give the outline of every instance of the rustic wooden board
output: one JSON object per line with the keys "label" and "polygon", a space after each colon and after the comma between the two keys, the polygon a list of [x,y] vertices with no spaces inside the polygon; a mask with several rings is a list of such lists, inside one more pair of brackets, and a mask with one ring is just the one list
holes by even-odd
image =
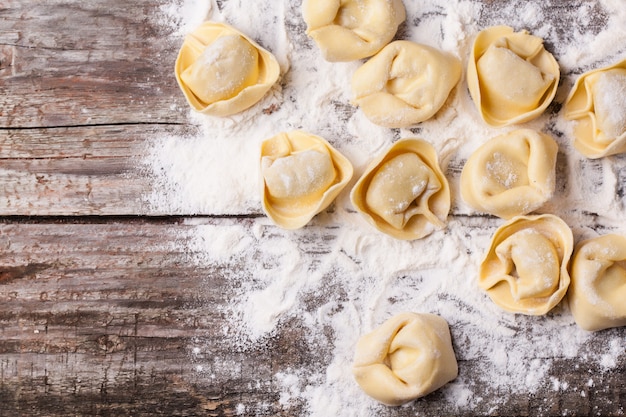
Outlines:
{"label": "rustic wooden board", "polygon": [[180,123],[185,121],[186,107],[177,105],[184,103],[171,70],[179,46],[168,42],[167,25],[159,24],[159,8],[168,1],[103,2],[98,0],[84,1],[31,1],[7,0],[0,7],[0,123],[1,127],[48,127],[135,123]]}
{"label": "rustic wooden board", "polygon": [[[246,415],[298,415],[303,409],[283,407],[279,401],[281,390],[274,380],[274,374],[299,367],[318,373],[332,361],[333,337],[320,338],[317,346],[311,346],[304,327],[294,317],[281,324],[275,336],[244,347],[233,345],[224,328],[232,323],[223,315],[229,299],[237,294],[238,283],[229,278],[229,271],[217,266],[199,265],[189,262],[189,254],[182,250],[193,233],[194,226],[175,221],[155,219],[97,223],[55,224],[32,222],[11,222],[0,225],[0,387],[1,415],[235,415],[245,406]],[[505,402],[499,398],[487,399],[482,407],[466,412],[442,408],[441,393],[436,393],[404,409],[388,408],[388,413],[395,416],[424,415],[620,415],[626,388],[624,360],[609,372],[603,372],[595,362],[556,358],[540,358],[553,361],[551,376],[570,386],[572,390],[554,390],[548,384],[536,394],[502,392]],[[480,357],[459,361],[461,375],[470,376],[487,366]],[[249,219],[213,220],[214,224],[253,226]],[[602,347],[602,337],[597,337],[588,347],[591,352]],[[592,388],[586,383],[591,376],[595,382]],[[314,231],[323,234],[333,233],[322,229]],[[197,354],[193,352],[194,345],[202,348]]]}
{"label": "rustic wooden board", "polygon": [[[33,2],[12,0],[4,2],[0,10],[0,180],[4,191],[0,199],[0,215],[38,215],[51,216],[82,215],[151,215],[184,214],[220,215],[224,213],[207,211],[202,213],[170,212],[161,207],[153,207],[146,201],[153,188],[151,176],[137,162],[145,159],[150,145],[165,133],[175,136],[191,132],[188,107],[175,82],[172,68],[182,37],[171,36],[175,26],[163,20],[172,19],[161,10],[171,2],[135,0],[129,4],[119,1],[107,2],[106,7],[98,0],[78,2],[70,1]],[[568,2],[550,2],[543,6],[550,15],[561,16],[565,26],[569,12],[587,1],[576,0]],[[559,184],[567,188],[566,179],[572,170],[585,169],[591,177],[597,169],[593,163],[567,167],[568,161],[560,157],[557,171]],[[452,182],[457,181],[464,160],[452,160],[447,173]],[[589,24],[592,29],[602,27],[607,18],[595,7]],[[481,19],[488,21],[499,11],[497,6],[488,2]],[[626,173],[626,158],[615,157],[614,164],[622,179]],[[255,209],[247,207],[229,215],[260,215],[260,205]],[[287,24],[292,36],[303,32],[302,21]],[[617,194],[624,193],[624,184],[618,183]],[[557,106],[551,106],[550,111],[558,111]]]}
{"label": "rustic wooden board", "polygon": [[173,124],[155,125],[132,124],[95,126],[0,130],[0,180],[3,190],[0,200],[0,215],[133,215],[154,214],[145,199],[152,189],[151,179],[139,161],[145,158],[148,146],[155,137],[166,135],[181,135],[191,130],[189,126]]}
{"label": "rustic wooden board", "polygon": [[[271,338],[245,347],[234,345],[222,332],[231,323],[224,310],[239,289],[229,273],[239,265],[199,265],[190,261],[188,242],[197,227],[178,217],[140,217],[170,214],[155,212],[144,199],[151,189],[151,179],[139,164],[153,138],[164,134],[183,135],[190,131],[187,107],[170,70],[179,46],[171,41],[171,26],[162,24],[159,8],[172,3],[167,0],[49,0],[4,0],[0,5],[0,231],[0,416],[107,415],[241,415],[298,415],[305,411],[305,402],[296,399],[295,408],[283,408],[275,375],[296,368],[318,371],[331,361],[333,341],[330,335],[312,347],[297,317],[284,321]],[[584,394],[544,386],[535,394],[502,392],[507,402],[493,409],[494,399],[464,415],[624,415],[626,361],[607,372],[584,360],[549,358],[553,363],[551,376],[572,387],[582,387]],[[406,408],[386,410],[396,416],[458,414],[456,410],[441,409],[442,393],[437,393]],[[258,213],[247,212],[240,218],[215,217],[207,222],[254,227]],[[462,375],[471,375],[486,366],[479,358],[460,361]],[[556,16],[583,3],[579,1],[549,3]],[[615,158],[620,180],[626,179],[626,158]],[[457,179],[463,161],[453,161],[448,172]],[[588,345],[590,351],[601,349],[604,338],[601,334]],[[559,184],[563,186],[568,167],[562,160]],[[325,232],[322,227],[317,238],[323,250]],[[594,213],[588,213],[586,226],[594,226]],[[624,180],[615,191],[624,198]],[[594,375],[595,386],[586,386],[589,375]],[[605,17],[600,15],[592,24],[600,26]],[[202,346],[201,353],[193,353],[194,346]]]}
{"label": "rustic wooden board", "polygon": [[144,157],[147,147],[156,137],[167,133],[180,134],[188,128],[183,125],[187,120],[187,107],[176,83],[171,69],[179,46],[169,41],[168,25],[161,21],[163,17],[159,10],[167,1],[102,2],[98,1],[71,2],[63,1],[40,2],[6,1],[0,7],[0,181],[3,186],[0,208],[1,215],[128,215],[149,214],[149,207],[143,199],[151,190],[150,178],[140,171],[139,161]]}

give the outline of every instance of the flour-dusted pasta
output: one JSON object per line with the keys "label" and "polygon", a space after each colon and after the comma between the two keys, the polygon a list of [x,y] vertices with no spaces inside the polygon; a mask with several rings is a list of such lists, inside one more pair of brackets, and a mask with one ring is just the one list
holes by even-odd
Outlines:
{"label": "flour-dusted pasta", "polygon": [[243,111],[258,102],[277,81],[280,71],[278,63],[273,55],[238,30],[226,24],[214,22],[206,22],[186,37],[178,55],[175,66],[175,74],[179,85],[191,107],[197,111],[214,116],[226,116]]}
{"label": "flour-dusted pasta", "polygon": [[354,73],[352,80],[352,88],[354,96],[354,103],[360,107],[368,119],[379,125],[392,128],[407,127],[431,118],[443,105],[451,91],[458,82],[461,75],[461,64],[457,58],[434,48],[408,41],[395,41],[386,46]]}
{"label": "flour-dusted pasta", "polygon": [[510,220],[496,230],[489,249],[479,268],[479,285],[499,307],[511,312],[532,315],[544,315],[560,302],[566,294],[570,281],[568,265],[573,249],[573,234],[568,225],[557,216],[545,214],[537,216],[519,216]]}
{"label": "flour-dusted pasta", "polygon": [[398,406],[433,392],[457,377],[458,369],[447,322],[439,316],[431,314],[415,313],[401,313],[388,320],[370,333],[361,337],[357,344],[353,366],[353,373],[357,382],[366,393],[383,404],[394,406]]}
{"label": "flour-dusted pasta", "polygon": [[558,149],[558,145],[550,136],[528,129],[520,129],[491,139],[476,150],[470,157],[464,167],[460,179],[461,193],[463,200],[475,209],[507,219],[532,212],[540,207],[552,197],[555,187],[555,172]]}
{"label": "flour-dusted pasta", "polygon": [[331,62],[359,60],[374,55],[393,39],[399,25],[406,19],[405,9],[401,0],[303,0],[303,17],[307,25],[307,33],[316,43],[320,49],[325,59]]}
{"label": "flour-dusted pasta", "polygon": [[318,213],[328,207],[350,180],[354,170],[348,160],[321,137],[298,131],[282,133],[262,142],[261,149],[262,206],[267,215],[278,225],[286,229],[294,229],[302,227]]}
{"label": "flour-dusted pasta", "polygon": [[560,77],[559,65],[555,58],[544,48],[542,38],[530,35],[527,31],[516,32],[509,26],[495,26],[479,32],[472,47],[467,74],[467,80],[470,93],[475,104],[485,122],[496,127],[525,122],[537,117],[544,111],[554,98]]}
{"label": "flour-dusted pasta", "polygon": [[612,327],[626,326],[626,236],[609,234],[581,242],[577,246],[573,256],[570,270],[571,276],[571,282],[568,292],[568,300],[570,308],[577,324],[582,328],[589,331],[597,331]]}
{"label": "flour-dusted pasta", "polygon": [[407,240],[418,239],[444,227],[450,207],[450,191],[448,183],[439,165],[437,155],[432,145],[422,139],[401,139],[370,164],[355,185],[351,193],[351,200],[356,209],[377,229],[396,238]]}
{"label": "flour-dusted pasta", "polygon": [[626,59],[611,66],[590,71],[581,75],[576,82],[565,103],[565,118],[576,121],[574,146],[584,155],[590,158],[597,158],[626,152]]}

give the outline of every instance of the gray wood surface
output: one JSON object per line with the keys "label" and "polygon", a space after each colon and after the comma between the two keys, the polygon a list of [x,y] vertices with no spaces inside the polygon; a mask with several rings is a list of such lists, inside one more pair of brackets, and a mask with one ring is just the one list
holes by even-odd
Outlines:
{"label": "gray wood surface", "polygon": [[[159,21],[158,11],[168,0],[4,0],[0,1],[0,288],[0,416],[70,416],[236,415],[243,404],[247,415],[297,415],[305,411],[305,403],[284,409],[274,375],[295,367],[314,370],[328,365],[333,341],[329,335],[316,346],[310,346],[297,317],[281,325],[275,336],[246,349],[230,344],[222,331],[229,322],[223,310],[238,289],[229,279],[229,270],[239,266],[199,266],[189,261],[186,239],[197,225],[184,217],[154,212],[144,200],[152,181],[137,163],[156,134],[188,132],[187,106],[170,73],[179,45],[167,41],[169,32]],[[551,389],[547,384],[537,394],[506,392],[507,401],[494,411],[488,402],[464,415],[623,415],[626,398],[626,360],[622,359],[609,373],[585,360],[553,358],[552,376],[572,387],[581,387],[584,393]],[[389,415],[444,415],[458,412],[440,407],[441,394],[436,393],[406,408],[388,410]],[[233,218],[206,215],[202,221],[214,224],[255,226],[257,212]],[[479,358],[459,363],[467,376],[485,366]],[[589,344],[590,352],[602,346],[604,340],[601,334]],[[189,351],[193,345],[204,346],[200,355]],[[198,372],[197,365],[210,366],[211,372]],[[594,387],[586,385],[590,375],[594,375]],[[610,334],[625,335],[624,328]]]}
{"label": "gray wood surface", "polygon": [[[95,222],[91,221],[54,224],[29,221],[7,222],[0,225],[0,286],[0,377],[1,415],[235,415],[237,406],[246,405],[246,415],[299,415],[299,408],[282,409],[273,375],[301,366],[314,372],[330,363],[333,340],[331,334],[321,339],[316,347],[308,345],[304,327],[295,317],[283,324],[275,337],[244,349],[229,342],[222,329],[229,322],[220,310],[238,290],[222,267],[198,267],[188,261],[188,253],[170,249],[169,244],[194,226],[168,219],[134,220]],[[552,375],[572,390],[553,390],[549,382],[536,394],[502,392],[507,400],[497,410],[496,415],[621,415],[626,364],[622,362],[610,372],[604,372],[595,361],[545,358],[553,362]],[[389,409],[390,415],[442,415],[459,414],[457,410],[442,408],[441,394],[435,393],[409,408]],[[487,366],[486,358],[459,361],[464,375],[472,375]],[[463,415],[494,414],[488,400],[485,405]],[[602,350],[604,339],[600,336],[588,345],[589,352]],[[246,225],[248,219],[218,220],[209,223]],[[190,346],[202,346],[201,353],[193,355]],[[209,372],[197,372],[197,364],[210,368]],[[595,380],[592,388],[587,383],[591,376]]]}

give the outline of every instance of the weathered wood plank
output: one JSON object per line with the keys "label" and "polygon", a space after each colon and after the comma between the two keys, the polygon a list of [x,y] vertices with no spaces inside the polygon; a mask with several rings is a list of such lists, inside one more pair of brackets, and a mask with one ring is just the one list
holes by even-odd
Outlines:
{"label": "weathered wood plank", "polygon": [[[237,415],[237,406],[243,401],[250,413],[262,415],[281,415],[281,408],[277,404],[278,394],[271,386],[273,353],[263,352],[244,354],[225,341],[222,329],[225,321],[220,309],[232,294],[234,284],[223,278],[219,270],[199,268],[188,262],[188,254],[181,252],[173,242],[181,237],[184,227],[169,223],[155,224],[138,222],[130,224],[70,225],[3,225],[1,232],[4,250],[0,258],[0,351],[2,415]],[[198,372],[190,353],[192,343],[203,343],[213,356],[215,378]],[[211,281],[213,288],[207,294],[206,279]],[[260,357],[268,365],[256,366]],[[263,382],[257,388],[256,380]]]}
{"label": "weathered wood plank", "polygon": [[87,125],[117,123],[157,122],[178,123],[186,120],[187,107],[179,91],[171,69],[179,46],[167,41],[169,26],[159,21],[158,7],[168,3],[139,0],[128,2],[104,2],[96,0],[82,2],[60,1],[40,2],[4,1],[0,12],[0,127],[41,127]]}
{"label": "weathered wood plank", "polygon": [[[153,207],[148,200],[153,192],[162,192],[164,198],[175,197],[166,190],[159,191],[150,168],[151,143],[166,136],[181,137],[198,135],[197,127],[190,125],[135,124],[35,129],[20,129],[0,130],[0,183],[2,187],[0,198],[0,215],[31,215],[54,216],[77,215],[223,215],[209,209],[202,213],[172,212],[162,207]],[[556,165],[557,187],[554,203],[549,203],[545,209],[565,216],[586,209],[591,223],[597,211],[603,211],[604,187],[614,187],[610,182],[604,183],[607,176],[615,177],[614,199],[618,206],[625,204],[623,179],[626,172],[626,156],[618,155],[606,160],[590,160],[560,154]],[[446,174],[455,193],[451,215],[468,215],[467,208],[459,207],[459,179],[466,160],[455,156],[448,164]],[[259,203],[257,208],[235,207],[236,212],[228,214],[255,216],[262,214]],[[580,200],[585,196],[580,190],[599,196],[598,202]],[[573,172],[585,172],[577,176],[582,183],[572,182]]]}
{"label": "weathered wood plank", "polygon": [[144,198],[151,191],[151,181],[142,171],[141,161],[148,145],[157,135],[180,134],[186,129],[181,124],[187,120],[188,109],[174,79],[172,70],[164,71],[164,67],[172,66],[179,46],[170,40],[172,27],[158,11],[169,2],[135,1],[131,2],[71,1],[34,2],[6,1],[0,7],[0,183],[3,189],[0,205],[0,215],[131,215],[152,214]]}
{"label": "weathered wood plank", "polygon": [[[145,161],[147,148],[154,138],[167,133],[168,128],[159,124],[178,124],[169,131],[180,132],[188,121],[188,108],[176,85],[171,67],[179,46],[171,37],[172,25],[164,24],[161,9],[168,1],[103,2],[99,1],[72,2],[68,0],[48,2],[5,2],[0,10],[0,180],[3,192],[0,202],[0,215],[155,215],[178,214],[222,215],[219,211],[187,212],[151,207],[145,200],[152,190],[152,179],[141,165]],[[562,154],[558,166],[558,198],[580,185],[568,183],[570,174],[579,169],[589,173],[582,178],[598,179],[601,167]],[[577,0],[572,2],[551,2],[543,6],[552,16],[567,15],[567,11],[588,2]],[[448,167],[449,180],[456,185],[464,162],[463,158],[454,158]],[[612,162],[616,176],[620,178],[626,170],[626,158],[615,157]],[[260,205],[256,209],[236,206],[230,214],[255,216],[260,214]],[[302,22],[294,18],[288,27],[291,37],[302,36]],[[498,11],[498,6],[487,3],[481,19],[493,20]],[[607,17],[599,13],[584,30],[596,30],[605,23]],[[617,196],[623,200],[623,185],[618,181]],[[355,110],[351,105],[344,104],[351,112],[340,117],[347,119]],[[67,126],[56,129],[44,127]],[[576,209],[577,200],[570,205]]]}
{"label": "weathered wood plank", "polygon": [[149,175],[140,162],[146,158],[150,141],[164,135],[184,135],[192,129],[183,125],[115,125],[76,128],[33,129],[0,131],[0,183],[2,187],[0,198],[0,215],[131,215],[156,214],[146,200],[153,188]]}
{"label": "weathered wood plank", "polygon": [[[163,220],[131,220],[100,224],[6,223],[0,225],[0,399],[3,405],[1,415],[240,415],[301,415],[307,406],[296,398],[288,407],[280,403],[281,387],[275,380],[275,374],[301,368],[314,375],[329,366],[335,341],[333,334],[320,334],[312,345],[306,327],[294,316],[279,326],[275,335],[252,344],[238,345],[228,329],[233,320],[225,316],[230,299],[237,296],[240,283],[230,277],[234,264],[192,262],[191,241],[198,226]],[[552,357],[539,359],[552,363],[550,375],[573,390],[554,390],[549,379],[535,394],[502,392],[501,398],[489,397],[470,411],[454,409],[439,391],[406,408],[385,408],[382,415],[499,415],[619,415],[626,390],[626,361],[622,360],[609,372],[601,370],[596,362]],[[334,256],[325,252],[331,229],[312,228],[307,257]],[[465,358],[460,354],[461,379],[483,374],[486,358]],[[250,219],[213,220],[214,224],[251,227]],[[601,334],[588,345],[590,352],[604,348]],[[474,392],[481,392],[479,380]]]}
{"label": "weathered wood plank", "polygon": [[[165,134],[180,135],[189,132],[186,106],[170,71],[179,45],[171,43],[170,26],[162,24],[159,9],[169,1],[134,1],[71,0],[32,1],[4,0],[0,10],[0,216],[19,216],[0,223],[0,416],[95,415],[302,415],[308,406],[303,399],[293,398],[289,407],[282,404],[276,374],[298,369],[316,376],[331,363],[335,337],[323,331],[312,344],[308,328],[296,316],[285,320],[271,337],[244,347],[234,342],[229,330],[234,323],[225,310],[241,284],[231,276],[241,265],[234,260],[226,264],[194,262],[189,244],[196,227],[170,219],[139,220],[111,218],[41,219],[27,220],[23,216],[162,215],[148,206],[144,196],[151,191],[151,178],[140,166],[152,138]],[[552,364],[549,376],[570,389],[554,389],[548,379],[534,394],[490,391],[472,410],[452,409],[441,391],[402,409],[385,409],[381,415],[624,415],[626,361],[622,357],[609,372],[584,358],[537,357]],[[558,194],[572,204],[572,209],[583,210],[573,190],[583,185],[593,192],[602,187],[603,174],[615,176],[616,205],[625,204],[626,157],[615,157],[605,164],[560,156]],[[324,227],[312,226],[303,240],[303,257],[331,256]],[[590,2],[580,0],[545,3],[546,15],[563,23],[555,29],[565,36],[569,24],[566,11]],[[460,357],[461,377],[469,381],[489,365],[482,357]],[[216,225],[253,227],[255,211],[240,212],[249,219],[213,219]],[[576,227],[603,228],[603,218],[590,211]],[[452,182],[457,182],[464,160],[453,158],[447,170]],[[608,336],[600,334],[586,345],[589,352],[602,351]],[[607,19],[593,7],[590,31],[603,25]],[[457,210],[451,220],[469,223],[477,219]],[[498,10],[497,1],[480,18],[491,22]],[[572,184],[569,173],[582,170],[581,184]],[[319,299],[300,299],[314,311]],[[302,21],[287,15],[298,28],[302,39]],[[457,351],[462,352],[461,340],[455,340]],[[482,392],[479,380],[473,392]],[[623,328],[610,334],[625,335]]]}

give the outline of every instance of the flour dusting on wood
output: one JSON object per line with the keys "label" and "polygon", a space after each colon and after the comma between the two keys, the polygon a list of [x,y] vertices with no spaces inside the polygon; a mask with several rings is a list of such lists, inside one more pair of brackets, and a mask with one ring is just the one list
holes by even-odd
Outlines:
{"label": "flour dusting on wood", "polygon": [[[626,345],[623,328],[604,331],[601,338],[609,344],[598,344],[596,335],[577,328],[565,302],[543,317],[513,315],[500,310],[477,286],[477,268],[501,219],[479,215],[460,200],[459,177],[466,158],[486,140],[518,127],[495,129],[484,125],[471,101],[463,78],[435,118],[408,129],[386,129],[373,125],[351,103],[350,78],[360,63],[327,63],[306,34],[298,2],[284,1],[261,4],[244,0],[205,2],[187,0],[163,9],[175,38],[193,29],[199,15],[235,26],[276,55],[281,65],[281,79],[261,102],[240,114],[221,119],[191,113],[190,123],[197,126],[196,136],[156,138],[145,164],[154,179],[154,192],[147,198],[156,212],[215,216],[238,215],[248,219],[190,219],[192,244],[186,248],[193,263],[223,267],[237,295],[223,313],[233,318],[230,327],[223,330],[234,350],[244,352],[267,341],[288,326],[298,325],[316,359],[273,375],[274,384],[281,389],[280,404],[286,409],[299,403],[311,416],[378,416],[389,410],[364,395],[351,376],[351,363],[357,338],[403,310],[438,314],[448,321],[460,367],[459,377],[433,395],[417,402],[436,400],[446,412],[496,413],[512,394],[528,395],[548,389],[587,394],[601,376],[592,374],[587,385],[574,387],[551,376],[552,367],[577,358],[592,363],[599,372],[609,372],[625,359]],[[626,10],[619,0],[584,2],[558,17],[554,13],[558,1],[512,1],[488,7],[472,0],[430,0],[419,2],[405,1],[408,17],[396,37],[426,44],[454,53],[466,65],[473,37],[484,27],[505,23],[545,38],[546,46],[559,61],[564,80],[548,113],[523,126],[551,134],[559,144],[556,193],[540,211],[561,216],[572,228],[576,240],[610,232],[626,234],[626,203],[623,183],[626,179],[626,155],[591,162],[576,152],[573,147],[572,123],[564,120],[559,109],[577,76],[590,68],[606,66],[626,56]],[[453,207],[446,228],[418,241],[399,241],[375,231],[350,205],[349,190],[369,162],[393,142],[404,137],[421,137],[435,146],[452,187]],[[301,129],[325,138],[355,165],[355,178],[333,205],[301,230],[287,231],[278,228],[262,215],[259,188],[259,148],[261,141],[280,132]],[[193,345],[189,351],[202,352],[203,345]],[[197,358],[199,374],[207,368]],[[211,285],[211,277],[206,277],[207,290]],[[243,404],[236,410],[245,415]]]}

